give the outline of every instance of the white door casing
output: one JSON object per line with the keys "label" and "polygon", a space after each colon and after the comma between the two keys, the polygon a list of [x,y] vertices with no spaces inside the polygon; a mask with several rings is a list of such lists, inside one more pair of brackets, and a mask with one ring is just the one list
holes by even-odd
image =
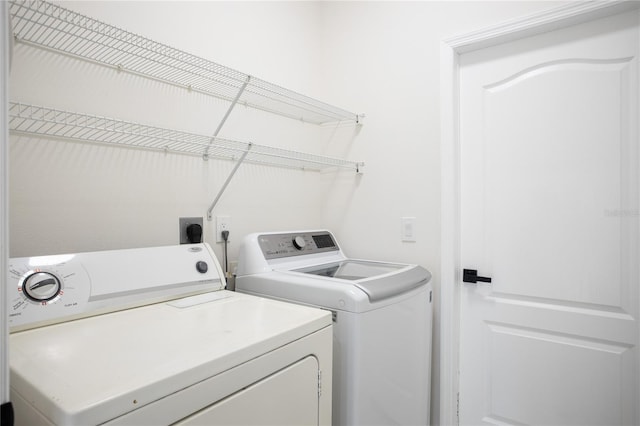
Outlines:
{"label": "white door casing", "polygon": [[[518,423],[637,423],[637,364],[638,244],[637,60],[638,26],[631,33],[632,54],[611,36],[589,35],[589,45],[582,43],[587,25],[482,50],[471,48],[470,38],[478,48],[493,44],[538,30],[561,27],[560,22],[573,24],[616,12],[630,5],[617,3],[601,10],[558,9],[542,26],[540,16],[473,37],[462,37],[443,47],[443,61],[455,71],[445,79],[443,94],[443,308],[441,391],[441,424],[456,423],[457,355],[460,349],[461,422]],[[494,276],[494,285],[465,285],[460,293],[461,270],[464,265]],[[458,64],[462,64],[461,130],[458,134]],[[624,24],[615,23],[603,33],[619,33]],[[467,102],[467,93],[475,88],[475,104]],[[626,400],[627,409],[607,406]],[[571,50],[566,54],[551,46],[559,44]],[[459,58],[457,52],[474,51]],[[638,20],[635,11],[627,19]],[[459,314],[462,335],[458,335]]]}

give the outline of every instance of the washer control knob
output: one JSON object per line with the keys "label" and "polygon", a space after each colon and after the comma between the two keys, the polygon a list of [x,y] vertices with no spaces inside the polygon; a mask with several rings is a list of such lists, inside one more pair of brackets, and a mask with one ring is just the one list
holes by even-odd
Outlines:
{"label": "washer control knob", "polygon": [[196,263],[196,267],[197,271],[204,274],[205,273],[208,271],[208,264],[204,261],[199,261]]}
{"label": "washer control knob", "polygon": [[61,284],[58,278],[51,273],[43,272],[36,272],[27,277],[24,281],[22,287],[23,293],[30,299],[39,302],[45,302],[53,299],[61,292]]}
{"label": "washer control knob", "polygon": [[292,241],[293,245],[296,249],[301,250],[306,246],[306,242],[302,236],[296,236]]}

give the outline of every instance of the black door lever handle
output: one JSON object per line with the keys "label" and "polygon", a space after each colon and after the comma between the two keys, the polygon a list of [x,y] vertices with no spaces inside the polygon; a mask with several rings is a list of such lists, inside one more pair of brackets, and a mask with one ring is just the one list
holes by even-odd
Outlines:
{"label": "black door lever handle", "polygon": [[482,282],[491,283],[491,280],[492,281],[490,277],[486,277],[478,276],[477,270],[467,269],[463,269],[463,282],[472,283]]}

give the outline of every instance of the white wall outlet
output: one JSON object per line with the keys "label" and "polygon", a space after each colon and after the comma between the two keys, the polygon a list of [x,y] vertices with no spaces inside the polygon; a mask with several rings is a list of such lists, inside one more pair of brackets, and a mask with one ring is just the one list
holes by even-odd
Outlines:
{"label": "white wall outlet", "polygon": [[404,242],[416,242],[415,229],[415,225],[416,217],[401,217],[401,240]]}
{"label": "white wall outlet", "polygon": [[216,243],[220,243],[224,241],[222,237],[222,231],[229,231],[229,236],[228,241],[232,240],[231,239],[231,216],[216,216]]}

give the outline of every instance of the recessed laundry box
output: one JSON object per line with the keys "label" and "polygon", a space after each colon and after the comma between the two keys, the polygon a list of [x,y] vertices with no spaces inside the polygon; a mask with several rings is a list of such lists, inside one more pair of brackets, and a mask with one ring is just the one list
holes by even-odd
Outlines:
{"label": "recessed laundry box", "polygon": [[432,339],[432,301],[431,274],[421,266],[364,260],[349,259],[343,253],[330,231],[320,230],[277,233],[258,233],[247,236],[240,250],[236,281],[236,291],[317,307],[331,311],[333,316],[334,352],[333,425],[426,425],[429,421],[431,343]]}

